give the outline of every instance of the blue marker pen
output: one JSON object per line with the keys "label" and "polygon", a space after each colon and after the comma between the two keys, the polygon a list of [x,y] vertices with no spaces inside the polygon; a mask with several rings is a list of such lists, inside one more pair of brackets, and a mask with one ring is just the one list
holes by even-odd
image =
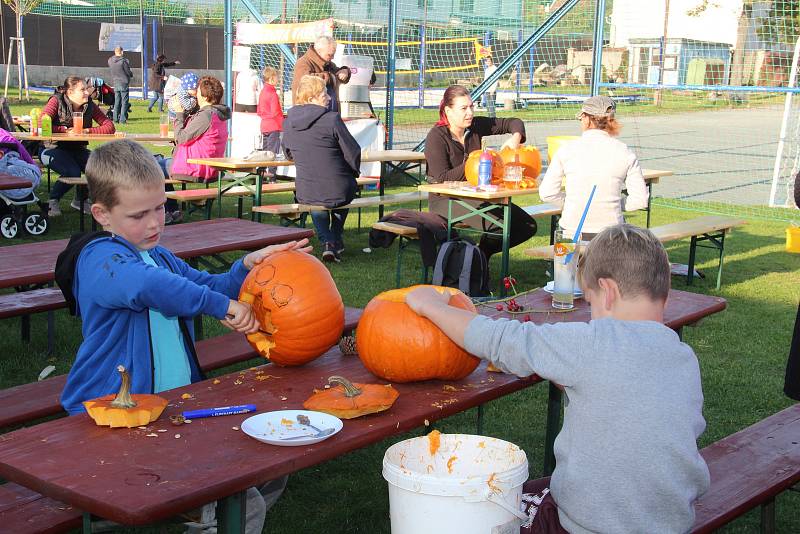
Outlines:
{"label": "blue marker pen", "polygon": [[244,405],[241,405],[222,407],[185,411],[182,414],[185,419],[192,419],[230,415],[251,412],[256,410],[256,406],[252,404],[248,404]]}

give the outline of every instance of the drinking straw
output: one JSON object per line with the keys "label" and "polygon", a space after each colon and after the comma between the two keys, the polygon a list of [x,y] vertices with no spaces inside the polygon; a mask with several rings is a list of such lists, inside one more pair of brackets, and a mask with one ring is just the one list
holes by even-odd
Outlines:
{"label": "drinking straw", "polygon": [[[586,204],[579,222],[572,240],[573,243],[577,243],[581,233],[582,227],[584,223],[594,195],[597,187],[596,183],[592,189]],[[571,259],[574,252],[570,252],[565,259],[565,262],[568,263]]]}

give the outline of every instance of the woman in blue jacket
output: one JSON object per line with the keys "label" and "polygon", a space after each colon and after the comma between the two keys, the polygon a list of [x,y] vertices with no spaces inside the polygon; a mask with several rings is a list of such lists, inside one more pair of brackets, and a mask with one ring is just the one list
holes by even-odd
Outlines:
{"label": "woman in blue jacket", "polygon": [[[301,80],[297,90],[297,100],[289,110],[284,125],[283,143],[286,156],[294,161],[297,169],[296,188],[296,199],[301,203],[335,208],[350,203],[356,195],[356,179],[359,175],[361,152],[360,147],[347,129],[339,114],[328,110],[329,97],[323,79],[306,74]],[[328,262],[339,262],[344,249],[343,236],[344,224],[348,213],[348,209],[331,209],[333,210],[310,212],[319,239],[323,244],[322,260]]]}

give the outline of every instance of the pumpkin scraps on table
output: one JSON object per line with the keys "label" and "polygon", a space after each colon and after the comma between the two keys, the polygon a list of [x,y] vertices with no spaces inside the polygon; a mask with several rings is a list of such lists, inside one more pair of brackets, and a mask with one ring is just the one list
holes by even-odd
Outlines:
{"label": "pumpkin scraps on table", "polygon": [[239,297],[240,301],[251,305],[254,313],[260,324],[259,332],[247,336],[248,342],[263,356],[276,364],[284,366],[299,366],[316,359],[337,343],[343,331],[345,319],[344,306],[341,296],[329,271],[320,260],[309,254],[296,251],[283,251],[269,256],[251,270],[243,283]]}
{"label": "pumpkin scraps on table", "polygon": [[399,392],[390,385],[353,383],[341,376],[331,376],[328,380],[328,384],[337,386],[329,389],[315,390],[314,394],[302,404],[305,409],[323,412],[337,417],[341,419],[351,419],[369,414],[388,410],[399,396]]}
{"label": "pumpkin scraps on table", "polygon": [[[406,294],[419,286],[385,291],[374,297],[365,308],[359,322],[356,338],[357,353],[365,367],[373,374],[388,381],[403,383],[434,379],[445,380],[458,380],[464,378],[474,371],[481,360],[462,349],[448,338],[440,329],[427,319],[421,317],[409,308],[405,301]],[[457,289],[431,286],[441,293],[446,289],[451,292],[449,305],[474,312],[476,308],[469,298]]]}
{"label": "pumpkin scraps on table", "polygon": [[131,378],[124,366],[118,365],[117,370],[121,376],[121,385],[119,391],[116,395],[108,395],[84,402],[84,407],[91,418],[95,421],[98,426],[123,427],[131,428],[146,425],[155,420],[160,416],[169,401],[162,397],[151,394],[130,394]]}

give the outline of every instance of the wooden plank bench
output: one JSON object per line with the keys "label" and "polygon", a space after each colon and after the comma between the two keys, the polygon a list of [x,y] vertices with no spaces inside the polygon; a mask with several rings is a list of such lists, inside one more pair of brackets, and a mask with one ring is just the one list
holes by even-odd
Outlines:
{"label": "wooden plank bench", "polygon": [[551,203],[543,203],[540,204],[523,207],[523,210],[533,218],[542,217],[550,217],[550,244],[554,244],[555,234],[555,230],[562,211],[562,207]]}
{"label": "wooden plank bench", "polygon": [[[0,390],[0,428],[22,423],[49,416],[63,413],[59,398],[65,384],[67,375],[59,375],[45,380]],[[223,335],[197,341],[195,345],[201,369],[205,372],[218,369],[256,357],[257,353],[250,346],[242,334],[231,332]],[[346,307],[344,334],[349,334],[355,329],[362,313],[362,309]]]}
{"label": "wooden plank bench", "polygon": [[[693,278],[697,247],[712,248],[719,252],[719,262],[716,288],[720,289],[724,255],[724,241],[726,234],[735,227],[747,223],[744,219],[722,216],[711,215],[650,228],[654,235],[663,243],[682,239],[687,237],[691,238],[690,247],[687,280],[687,285],[691,285]],[[526,255],[535,258],[553,260],[553,245],[531,248],[524,251]],[[710,245],[698,245],[698,243],[707,241]]]}
{"label": "wooden plank bench", "polygon": [[258,206],[253,207],[254,212],[278,216],[290,224],[298,224],[305,227],[305,214],[314,211],[328,211],[332,209],[357,209],[418,201],[422,202],[427,200],[427,193],[417,191],[356,198],[349,204],[335,208],[328,208],[324,206],[294,203],[290,204],[281,204]]}
{"label": "wooden plank bench", "polygon": [[[49,534],[63,532],[79,527],[82,520],[82,513],[68,505],[43,496],[24,487],[13,483],[0,484],[0,524],[3,531],[36,534]],[[59,398],[65,384],[67,375],[60,375],[43,381],[23,385],[0,391],[0,428],[63,413]],[[247,342],[245,336],[235,332],[196,342],[196,349],[201,368],[205,371],[210,371],[257,357],[257,354]],[[346,307],[343,334],[350,334],[356,328],[362,309]]]}
{"label": "wooden plank bench", "polygon": [[696,534],[704,534],[712,532],[757,506],[761,506],[762,532],[775,532],[775,497],[800,482],[800,404],[796,404],[700,450],[707,464],[711,475],[711,484],[708,490],[695,504],[696,517],[692,532]]}
{"label": "wooden plank bench", "polygon": [[[0,319],[16,317],[21,316],[21,336],[23,341],[30,342],[30,315],[36,313],[49,312],[66,307],[66,303],[59,288],[48,287],[34,290],[12,293],[0,294]],[[48,313],[47,337],[48,341],[48,352],[52,352],[54,345],[54,318],[52,313]]]}

